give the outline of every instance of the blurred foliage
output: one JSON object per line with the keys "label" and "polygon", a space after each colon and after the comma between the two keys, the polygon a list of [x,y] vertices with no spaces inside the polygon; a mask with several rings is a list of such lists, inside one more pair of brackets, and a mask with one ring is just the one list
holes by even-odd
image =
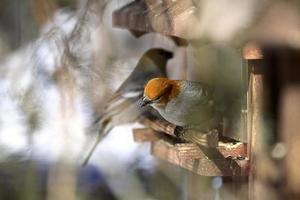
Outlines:
{"label": "blurred foliage", "polygon": [[[37,0],[2,0],[0,3],[0,30],[2,37],[6,38],[9,45],[11,49],[17,49],[22,45],[27,43],[33,39],[36,38],[39,33],[39,27],[41,22],[46,22],[51,17],[50,12],[53,12],[53,9],[63,8],[74,9],[77,7],[77,1],[73,0],[55,0],[51,1]],[[45,16],[48,17],[46,20]]]}

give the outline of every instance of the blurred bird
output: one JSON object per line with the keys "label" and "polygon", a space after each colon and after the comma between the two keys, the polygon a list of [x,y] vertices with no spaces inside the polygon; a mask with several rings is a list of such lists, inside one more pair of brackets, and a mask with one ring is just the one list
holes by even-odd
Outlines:
{"label": "blurred bird", "polygon": [[199,133],[208,133],[216,128],[217,123],[216,114],[216,108],[212,92],[207,85],[199,82],[195,82],[184,80],[170,80],[166,78],[153,78],[146,84],[143,97],[140,102],[141,106],[151,105],[154,109],[158,111],[161,116],[169,122],[176,125],[175,134],[180,138],[192,142],[203,144],[203,134]]}
{"label": "blurred bird", "polygon": [[85,166],[98,144],[101,140],[114,126],[119,125],[123,123],[127,123],[134,122],[137,118],[142,112],[142,110],[137,104],[138,100],[142,97],[144,87],[147,81],[155,77],[166,77],[166,65],[168,60],[173,57],[172,53],[163,49],[156,48],[149,50],[143,54],[136,67],[129,76],[118,89],[111,98],[101,115],[96,121],[95,123],[99,128],[98,134],[94,145],[88,154],[83,163]]}

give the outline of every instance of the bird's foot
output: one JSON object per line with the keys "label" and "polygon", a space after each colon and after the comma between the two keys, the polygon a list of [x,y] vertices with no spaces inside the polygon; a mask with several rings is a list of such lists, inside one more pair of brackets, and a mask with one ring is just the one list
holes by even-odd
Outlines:
{"label": "bird's foot", "polygon": [[200,131],[196,134],[192,132],[191,133],[189,137],[190,137],[192,141],[205,147],[211,147],[213,148],[218,146],[219,138],[219,133],[217,129],[211,129],[213,130],[205,131],[206,132]]}
{"label": "bird's foot", "polygon": [[190,142],[191,142],[207,147],[216,147],[218,144],[218,138],[219,134],[217,130],[215,129],[203,132],[196,129],[186,129],[182,127],[177,126],[174,131],[175,136],[179,138],[180,139]]}
{"label": "bird's foot", "polygon": [[179,126],[176,126],[174,131],[174,135],[179,138],[182,138],[184,134],[184,132],[185,132],[183,127]]}

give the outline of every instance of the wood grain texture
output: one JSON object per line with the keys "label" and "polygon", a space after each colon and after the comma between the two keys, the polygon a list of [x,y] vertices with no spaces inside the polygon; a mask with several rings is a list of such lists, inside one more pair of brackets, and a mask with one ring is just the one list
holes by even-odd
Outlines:
{"label": "wood grain texture", "polygon": [[[175,131],[176,125],[170,123],[164,120],[154,119],[151,120],[144,117],[142,118],[141,118],[140,122],[146,126],[151,127],[153,130],[167,134],[179,140],[184,141],[181,137],[180,139],[176,136]],[[209,147],[216,147],[218,142],[218,134],[217,130],[212,130],[208,132],[203,133],[193,130],[186,130],[188,131],[184,133],[187,134],[199,134],[199,138],[201,138],[201,145],[203,145]]]}
{"label": "wood grain texture", "polygon": [[[242,143],[229,143],[219,142],[217,148],[206,148],[193,143],[184,143],[177,140],[173,137],[162,132],[157,132],[150,128],[145,128],[143,129],[134,129],[134,139],[138,142],[144,142],[148,141],[151,142],[151,153],[156,157],[178,166],[182,167],[197,174],[205,176],[246,176],[248,173],[248,159],[246,158],[247,154],[247,146]],[[169,129],[164,129],[170,131],[170,126]]]}
{"label": "wood grain texture", "polygon": [[242,51],[243,55],[243,58],[247,60],[253,60],[262,59],[263,57],[262,51],[260,47],[258,46],[259,45],[253,42],[250,42],[248,43],[244,46]]}
{"label": "wood grain texture", "polygon": [[141,123],[146,126],[150,127],[154,130],[160,132],[162,132],[171,136],[176,137],[175,132],[176,125],[174,125],[164,120],[155,119],[151,119],[151,120],[145,117],[141,117],[140,122]]}
{"label": "wood grain texture", "polygon": [[146,0],[144,1],[140,0],[136,0],[113,12],[113,26],[121,28],[125,28],[131,30],[143,32],[154,32],[161,33],[165,35],[177,37],[181,38],[185,38],[186,32],[187,19],[192,22],[191,17],[193,15],[195,8],[193,1],[189,0],[159,0]]}
{"label": "wood grain texture", "polygon": [[263,193],[267,193],[264,184],[262,184],[260,177],[257,176],[258,171],[257,166],[258,160],[262,161],[262,158],[264,154],[262,143],[264,141],[262,133],[262,123],[263,101],[263,76],[261,72],[263,67],[262,60],[260,59],[251,59],[255,57],[248,56],[249,79],[248,94],[248,126],[248,157],[250,158],[249,179],[249,199],[263,199],[260,194]]}
{"label": "wood grain texture", "polygon": [[[195,173],[204,176],[246,176],[248,169],[248,160],[239,160],[230,156],[224,157],[224,151],[214,148],[202,148],[193,144],[186,143],[178,145],[177,144],[173,144],[166,140],[159,140],[155,142],[152,142],[151,151],[152,155],[158,158],[162,159],[171,163],[178,166],[182,167]],[[225,151],[227,155],[231,153]]]}
{"label": "wood grain texture", "polygon": [[134,141],[139,142],[152,141],[156,141],[160,139],[161,137],[159,133],[151,129],[147,128],[136,128],[138,129],[133,129],[133,137]]}

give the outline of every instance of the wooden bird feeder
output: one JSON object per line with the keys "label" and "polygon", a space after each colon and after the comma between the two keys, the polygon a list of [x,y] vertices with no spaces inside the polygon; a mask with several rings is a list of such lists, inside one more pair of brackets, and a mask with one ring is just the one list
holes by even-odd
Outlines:
{"label": "wooden bird feeder", "polygon": [[[209,148],[201,147],[195,144],[181,142],[177,140],[174,131],[175,126],[164,121],[150,119],[143,117],[140,122],[148,128],[142,129],[133,129],[134,139],[137,142],[151,142],[151,153],[156,157],[191,171],[197,174],[205,176],[248,176],[249,162],[247,155],[247,144],[240,142],[231,140],[230,142],[226,141],[219,141],[216,148]],[[113,12],[113,25],[116,27],[127,29],[137,37],[147,33],[156,32],[170,37],[179,46],[187,46],[187,41],[182,34],[180,26],[183,25],[176,23],[181,20],[191,16],[196,9],[192,2],[188,0],[184,1],[173,1],[165,0],[161,1],[155,0],[136,0]],[[257,56],[252,47],[248,48],[244,54],[245,59]],[[208,136],[205,139],[209,142],[215,138]]]}
{"label": "wooden bird feeder", "polygon": [[[134,140],[137,142],[151,142],[151,153],[156,157],[178,166],[182,167],[197,174],[205,176],[247,176],[249,171],[249,157],[248,153],[249,148],[246,143],[227,139],[219,141],[216,148],[209,148],[201,147],[195,144],[179,141],[174,134],[174,130],[175,126],[164,121],[144,118],[140,122],[148,128],[133,130]],[[173,39],[177,45],[182,46],[187,45],[187,41],[181,33],[181,24],[178,24],[179,19],[184,19],[191,16],[196,9],[192,2],[188,0],[184,1],[156,0],[136,0],[113,12],[113,25],[116,27],[127,29],[137,37],[147,33],[156,32],[167,36]],[[243,56],[246,60],[261,59],[261,53],[255,45],[249,45],[244,48]],[[214,140],[208,136],[207,141]]]}

